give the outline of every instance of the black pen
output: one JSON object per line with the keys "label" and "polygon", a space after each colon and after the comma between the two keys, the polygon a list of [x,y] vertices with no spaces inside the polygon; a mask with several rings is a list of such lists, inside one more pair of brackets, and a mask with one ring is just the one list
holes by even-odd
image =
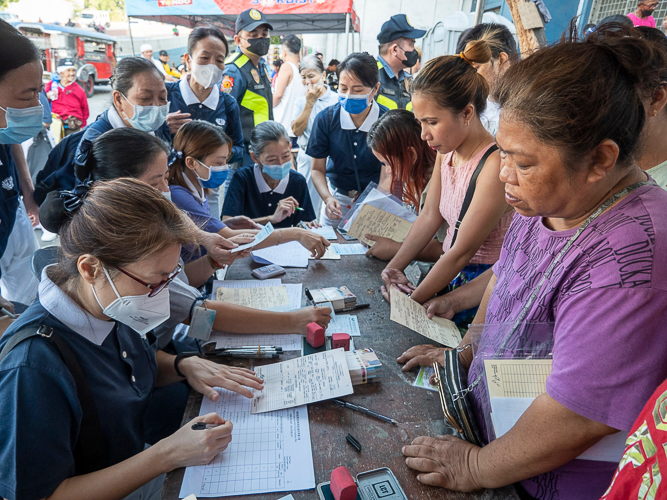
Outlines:
{"label": "black pen", "polygon": [[305,287],[304,292],[309,302],[313,305],[314,305],[313,297],[312,296],[308,288],[306,288]]}
{"label": "black pen", "polygon": [[334,402],[339,405],[368,415],[376,418],[385,422],[398,425],[398,423],[395,419],[379,414],[368,409],[345,401],[340,399],[333,399]]}
{"label": "black pen", "polygon": [[207,424],[203,422],[195,422],[191,427],[192,430],[204,430],[216,428],[223,424]]}
{"label": "black pen", "polygon": [[368,308],[371,305],[367,303],[365,304],[359,304],[349,308],[345,308],[338,311],[336,312],[348,312],[360,309]]}

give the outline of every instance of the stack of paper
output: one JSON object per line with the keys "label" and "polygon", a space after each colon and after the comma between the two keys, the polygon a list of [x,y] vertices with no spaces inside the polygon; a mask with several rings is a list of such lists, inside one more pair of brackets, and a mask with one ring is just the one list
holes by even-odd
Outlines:
{"label": "stack of paper", "polygon": [[263,264],[275,264],[284,267],[308,267],[308,258],[311,253],[296,240],[286,243],[252,251],[251,255],[254,261]]}
{"label": "stack of paper", "polygon": [[319,228],[312,228],[307,230],[318,234],[328,240],[337,240],[337,236],[332,226],[323,226]]}
{"label": "stack of paper", "polygon": [[382,365],[377,356],[371,348],[361,349],[346,352],[346,357],[353,386],[367,383],[380,376],[382,371]]}

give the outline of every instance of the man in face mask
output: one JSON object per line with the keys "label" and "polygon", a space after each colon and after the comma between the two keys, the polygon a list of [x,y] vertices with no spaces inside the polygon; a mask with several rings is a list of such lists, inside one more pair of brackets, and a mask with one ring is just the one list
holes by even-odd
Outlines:
{"label": "man in face mask", "polygon": [[250,9],[241,13],[236,20],[236,33],[234,40],[237,46],[237,51],[229,56],[225,62],[225,67],[221,87],[223,91],[230,94],[239,103],[245,150],[242,165],[247,166],[254,164],[249,152],[249,142],[252,130],[256,125],[265,121],[274,119],[273,110],[273,99],[268,67],[264,58],[268,53],[270,44],[270,30],[274,28],[268,23],[263,13],[256,9]]}
{"label": "man in face mask", "polygon": [[415,48],[415,40],[423,37],[427,32],[414,28],[405,14],[399,14],[391,17],[383,26],[377,38],[379,42],[379,54],[377,58],[381,87],[376,97],[377,102],[390,109],[402,108],[412,110],[411,99],[409,91],[409,75],[405,70],[414,66],[420,58]]}
{"label": "man in face mask", "polygon": [[639,0],[637,3],[637,7],[635,11],[627,14],[627,16],[632,20],[635,27],[640,26],[645,26],[655,28],[656,26],[656,21],[652,14],[659,5],[659,0]]}

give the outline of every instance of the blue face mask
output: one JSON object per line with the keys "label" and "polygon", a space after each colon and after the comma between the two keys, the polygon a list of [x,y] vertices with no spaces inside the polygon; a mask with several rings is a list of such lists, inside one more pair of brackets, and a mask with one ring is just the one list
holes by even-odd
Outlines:
{"label": "blue face mask", "polygon": [[7,124],[6,128],[0,129],[0,144],[19,144],[38,135],[43,128],[43,106],[41,105],[22,109],[18,109],[9,107],[5,108],[0,107],[5,113],[5,117]]}
{"label": "blue face mask", "polygon": [[291,160],[281,165],[262,165],[262,172],[266,174],[273,179],[279,181],[283,179],[288,175],[292,165]]}
{"label": "blue face mask", "polygon": [[[208,180],[201,180],[201,183],[204,188],[214,189],[219,187],[225,182],[228,175],[229,170],[227,165],[222,166],[218,166],[208,167],[210,174]],[[198,162],[204,166],[201,162]]]}
{"label": "blue face mask", "polygon": [[369,105],[369,101],[370,93],[365,95],[354,95],[339,93],[338,95],[340,106],[349,113],[354,115],[359,114],[366,110]]}
{"label": "blue face mask", "polygon": [[165,121],[169,110],[169,103],[161,106],[141,106],[133,104],[122,94],[121,94],[125,100],[133,106],[133,117],[129,118],[123,111],[124,118],[131,124],[133,128],[147,132],[152,132],[160,128]]}

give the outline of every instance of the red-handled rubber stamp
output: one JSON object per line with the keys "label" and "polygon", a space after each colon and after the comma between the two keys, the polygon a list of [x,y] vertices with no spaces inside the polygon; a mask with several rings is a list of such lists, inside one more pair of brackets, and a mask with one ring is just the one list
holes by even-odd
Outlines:
{"label": "red-handled rubber stamp", "polygon": [[350,347],[350,335],[345,333],[334,333],[332,336],[332,349],[342,348],[346,351],[349,351]]}
{"label": "red-handled rubber stamp", "polygon": [[325,329],[316,323],[309,323],[307,326],[307,331],[306,340],[312,347],[317,348],[322,346],[325,342]]}
{"label": "red-handled rubber stamp", "polygon": [[330,488],[335,500],[356,500],[357,496],[357,485],[348,469],[344,465],[333,470],[331,477]]}

